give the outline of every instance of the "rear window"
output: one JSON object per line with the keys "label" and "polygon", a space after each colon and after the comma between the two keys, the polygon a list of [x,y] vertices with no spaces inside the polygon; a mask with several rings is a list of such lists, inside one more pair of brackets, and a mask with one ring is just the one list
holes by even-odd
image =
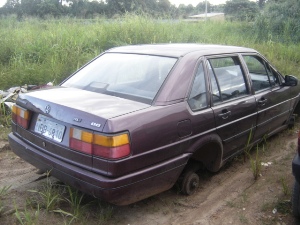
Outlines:
{"label": "rear window", "polygon": [[63,83],[62,86],[67,87],[72,87],[81,89],[120,97],[140,101],[147,103],[151,103],[162,85],[167,76],[177,60],[176,58],[162,57],[158,56],[131,54],[106,53],[93,61],[81,69],[75,74]]}

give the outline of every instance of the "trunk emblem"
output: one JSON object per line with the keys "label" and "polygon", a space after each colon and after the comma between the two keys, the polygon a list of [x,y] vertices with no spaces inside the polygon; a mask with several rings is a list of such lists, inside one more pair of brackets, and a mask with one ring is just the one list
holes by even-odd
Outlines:
{"label": "trunk emblem", "polygon": [[48,105],[45,107],[45,111],[48,115],[50,113],[51,109],[50,105]]}
{"label": "trunk emblem", "polygon": [[73,118],[73,121],[77,122],[81,122],[83,120],[80,118]]}
{"label": "trunk emblem", "polygon": [[92,121],[91,126],[94,126],[100,128],[102,126],[100,125],[102,124],[93,122]]}

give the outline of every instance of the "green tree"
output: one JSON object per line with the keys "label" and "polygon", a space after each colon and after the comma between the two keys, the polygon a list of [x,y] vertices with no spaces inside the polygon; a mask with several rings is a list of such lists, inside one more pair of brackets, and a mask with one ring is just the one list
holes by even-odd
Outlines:
{"label": "green tree", "polygon": [[257,4],[256,3],[249,0],[229,0],[231,1],[227,1],[224,7],[224,11],[225,15],[231,19],[235,20],[244,21],[253,21],[258,14],[259,13],[259,9]]}
{"label": "green tree", "polygon": [[264,12],[255,23],[255,26],[259,34],[259,38],[270,38],[274,39],[279,38],[280,41],[285,41],[300,42],[300,0],[270,0],[266,2],[266,3]]}
{"label": "green tree", "polygon": [[261,8],[263,8],[266,2],[266,0],[257,0],[258,6]]}
{"label": "green tree", "polygon": [[194,13],[194,9],[193,5],[190,4],[186,6],[187,5],[182,4],[181,3],[178,7],[179,14],[184,18],[185,18],[192,15]]}
{"label": "green tree", "polygon": [[[197,14],[202,13],[204,13],[206,9],[206,3],[207,2],[203,1],[199,3],[198,3],[196,7],[195,6],[195,10]],[[208,13],[212,12],[212,6],[208,1],[207,3],[207,11]]]}

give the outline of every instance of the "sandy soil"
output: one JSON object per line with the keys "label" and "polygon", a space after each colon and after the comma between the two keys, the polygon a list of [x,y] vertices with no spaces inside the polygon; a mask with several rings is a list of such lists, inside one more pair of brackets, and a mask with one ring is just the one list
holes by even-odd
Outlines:
{"label": "sandy soil", "polygon": [[[293,130],[287,130],[269,139],[262,150],[262,145],[260,145],[260,160],[265,163],[261,168],[260,177],[255,182],[252,172],[249,158],[244,163],[243,156],[237,157],[227,164],[217,173],[201,172],[201,186],[193,196],[184,196],[178,193],[178,189],[175,187],[168,191],[131,205],[121,207],[106,205],[101,206],[112,209],[112,215],[105,219],[95,216],[98,211],[93,213],[93,207],[89,207],[88,217],[83,215],[83,219],[78,220],[73,224],[175,224],[184,224],[188,225],[195,224],[207,225],[232,224],[274,224],[279,225],[300,224],[291,214],[291,204],[290,200],[293,183],[293,178],[291,170],[291,162],[294,156],[297,142],[297,127]],[[28,207],[28,201],[33,195],[27,190],[37,190],[44,184],[46,179],[44,175],[38,175],[36,169],[15,155],[10,149],[6,141],[0,139],[0,188],[11,186],[7,194],[1,198],[3,207],[0,213],[0,224],[19,224],[14,214],[16,208],[20,211],[34,213],[36,209]],[[40,209],[37,224],[62,224],[69,220],[59,214]],[[251,151],[253,158],[255,151]]]}

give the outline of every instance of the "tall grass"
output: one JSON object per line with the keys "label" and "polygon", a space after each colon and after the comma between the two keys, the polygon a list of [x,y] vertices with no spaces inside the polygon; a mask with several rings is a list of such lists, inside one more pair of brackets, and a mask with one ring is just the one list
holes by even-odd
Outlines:
{"label": "tall grass", "polygon": [[40,84],[53,81],[56,85],[85,63],[102,52],[110,48],[121,45],[155,43],[202,43],[236,45],[255,48],[263,53],[284,73],[299,75],[300,70],[296,65],[300,62],[299,44],[282,44],[274,42],[271,37],[264,41],[258,41],[256,31],[252,28],[253,24],[236,22],[210,22],[188,23],[183,21],[165,20],[155,20],[146,16],[132,15],[126,15],[121,18],[113,20],[98,19],[94,20],[77,20],[69,18],[58,20],[41,20],[30,18],[20,22],[14,17],[0,19],[0,89],[6,89],[12,86],[28,84]]}

